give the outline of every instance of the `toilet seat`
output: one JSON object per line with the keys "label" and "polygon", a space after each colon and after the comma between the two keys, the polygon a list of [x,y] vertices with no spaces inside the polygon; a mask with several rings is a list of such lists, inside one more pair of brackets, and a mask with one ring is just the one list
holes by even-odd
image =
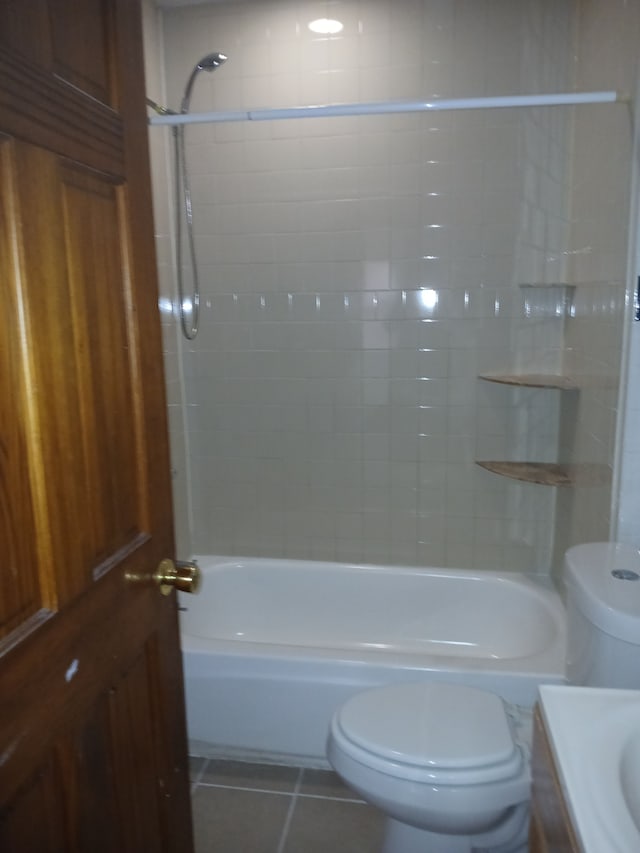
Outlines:
{"label": "toilet seat", "polygon": [[523,768],[523,753],[515,742],[502,700],[494,694],[461,685],[407,683],[376,688],[354,695],[337,711],[332,724],[332,735],[337,744],[359,762],[388,775],[430,784],[462,786],[503,781],[521,773]]}

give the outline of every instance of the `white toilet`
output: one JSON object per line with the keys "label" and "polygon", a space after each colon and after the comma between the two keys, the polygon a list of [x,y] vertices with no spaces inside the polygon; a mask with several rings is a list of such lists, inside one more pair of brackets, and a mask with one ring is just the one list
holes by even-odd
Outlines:
{"label": "white toilet", "polygon": [[530,779],[525,750],[516,741],[502,700],[492,693],[464,686],[441,683],[408,683],[375,688],[352,696],[334,716],[331,725],[327,751],[329,762],[348,785],[387,815],[383,853],[469,853],[473,848],[510,851],[520,850],[526,841]]}
{"label": "white toilet", "polygon": [[[332,766],[348,785],[387,815],[383,853],[519,853],[526,851],[530,778],[526,746],[519,742],[501,697],[474,688],[437,682],[396,684],[367,690],[348,699],[332,718],[326,753]],[[594,543],[570,548],[565,557],[565,577],[567,586],[568,676],[570,683],[594,686],[640,688],[640,555],[636,549],[612,543]]]}

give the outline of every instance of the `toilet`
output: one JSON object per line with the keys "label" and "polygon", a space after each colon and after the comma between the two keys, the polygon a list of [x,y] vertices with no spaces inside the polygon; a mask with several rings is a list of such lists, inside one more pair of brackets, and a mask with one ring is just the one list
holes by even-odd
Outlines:
{"label": "toilet", "polygon": [[[383,853],[525,853],[527,845],[530,780],[528,748],[520,741],[503,699],[492,693],[458,684],[410,682],[373,688],[351,696],[334,714],[328,735],[327,758],[340,777],[366,801],[379,808],[386,815]],[[564,576],[566,581],[568,646],[567,676],[571,684],[640,689],[640,554],[633,547],[611,543],[593,543],[571,547],[565,555]]]}
{"label": "toilet", "polygon": [[332,718],[327,750],[328,761],[349,786],[387,815],[383,853],[469,853],[473,848],[510,851],[524,850],[527,831],[527,802],[530,778],[525,748],[516,739],[502,699],[494,694],[467,686],[442,683],[405,683],[374,688],[352,696]]}

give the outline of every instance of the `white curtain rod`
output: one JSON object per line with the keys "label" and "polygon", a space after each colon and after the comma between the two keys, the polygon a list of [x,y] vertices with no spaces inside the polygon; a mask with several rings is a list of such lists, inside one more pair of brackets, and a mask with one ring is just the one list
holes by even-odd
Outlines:
{"label": "white curtain rod", "polygon": [[568,105],[622,102],[628,102],[629,98],[614,91],[596,91],[591,92],[448,99],[430,101],[382,102],[307,106],[277,109],[257,109],[245,111],[226,111],[154,116],[149,119],[150,125],[183,125],[195,123],[214,123],[248,121],[262,121],[301,118],[351,116],[451,110]]}

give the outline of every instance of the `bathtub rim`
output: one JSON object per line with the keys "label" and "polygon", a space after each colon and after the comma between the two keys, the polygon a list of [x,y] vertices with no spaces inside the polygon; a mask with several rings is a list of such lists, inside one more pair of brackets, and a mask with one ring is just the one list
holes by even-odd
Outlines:
{"label": "bathtub rim", "polygon": [[[514,657],[474,657],[461,655],[451,656],[384,649],[319,646],[291,643],[276,643],[219,637],[206,637],[189,632],[188,617],[180,612],[180,628],[183,651],[203,654],[213,649],[220,653],[239,657],[255,655],[292,660],[306,659],[310,661],[326,659],[354,664],[379,664],[382,659],[388,666],[398,666],[408,671],[453,669],[475,673],[479,672],[514,673],[521,671],[519,664],[529,663],[524,667],[527,675],[564,675],[567,639],[566,610],[559,593],[548,576],[529,573],[503,572],[492,570],[414,566],[392,566],[361,563],[343,563],[285,558],[212,555],[194,555],[193,560],[197,562],[203,574],[203,587],[208,573],[230,566],[240,569],[247,564],[254,565],[262,563],[277,562],[291,568],[295,565],[300,570],[320,571],[323,565],[342,572],[356,571],[376,574],[395,573],[481,582],[487,581],[522,590],[524,594],[544,608],[554,627],[554,635],[548,645],[536,653]],[[179,593],[179,603],[188,610],[190,596]]]}

